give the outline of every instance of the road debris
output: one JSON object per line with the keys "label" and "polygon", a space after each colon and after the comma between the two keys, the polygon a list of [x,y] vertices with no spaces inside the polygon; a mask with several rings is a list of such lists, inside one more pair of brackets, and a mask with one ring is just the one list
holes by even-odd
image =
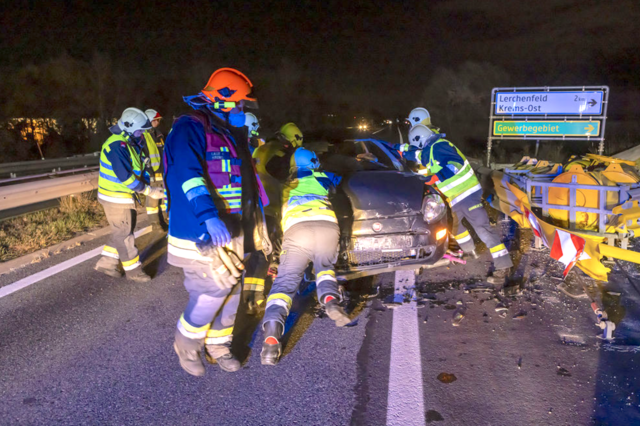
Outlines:
{"label": "road debris", "polygon": [[448,384],[453,382],[457,380],[457,378],[454,374],[450,373],[442,372],[437,377],[437,378],[440,382]]}
{"label": "road debris", "polygon": [[513,319],[519,320],[523,319],[527,316],[527,312],[525,311],[521,311],[514,316],[513,315]]}
{"label": "road debris", "polygon": [[452,317],[452,325],[457,327],[464,318],[466,313],[467,308],[465,307],[459,307],[454,313]]}
{"label": "road debris", "polygon": [[426,414],[426,423],[429,423],[439,421],[443,421],[444,419],[443,417],[438,411],[434,410],[428,410]]}

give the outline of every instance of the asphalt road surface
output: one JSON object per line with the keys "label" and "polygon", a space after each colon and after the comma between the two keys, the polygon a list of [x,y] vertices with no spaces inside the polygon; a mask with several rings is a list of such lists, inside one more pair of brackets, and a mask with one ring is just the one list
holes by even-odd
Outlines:
{"label": "asphalt road surface", "polygon": [[[182,371],[171,346],[175,325],[187,301],[180,270],[167,265],[163,237],[152,233],[136,240],[154,280],[143,285],[103,276],[92,269],[95,257],[0,298],[0,425],[172,425],[195,424],[236,425],[428,425],[533,425],[640,424],[638,364],[638,311],[637,272],[627,264],[612,274],[611,283],[596,288],[618,327],[614,342],[601,340],[588,300],[571,298],[557,289],[562,266],[549,258],[547,252],[532,251],[529,237],[501,224],[517,264],[522,289],[507,297],[481,288],[490,259],[483,246],[478,260],[424,272],[415,277],[418,293],[413,303],[393,304],[395,289],[402,282],[398,274],[389,273],[349,283],[352,292],[348,303],[356,325],[338,330],[328,318],[320,317],[311,288],[297,297],[290,320],[291,328],[284,355],[277,367],[261,366],[259,357],[261,337],[257,319],[246,316],[241,305],[233,349],[244,361],[244,368],[232,375],[209,365],[206,376],[196,379]],[[13,283],[99,247],[104,241],[96,240],[0,278],[0,291]],[[576,273],[575,283],[587,279]]]}

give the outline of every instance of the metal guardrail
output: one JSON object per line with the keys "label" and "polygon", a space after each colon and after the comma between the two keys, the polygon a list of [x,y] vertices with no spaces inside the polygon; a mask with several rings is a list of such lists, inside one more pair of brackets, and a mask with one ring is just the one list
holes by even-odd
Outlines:
{"label": "metal guardrail", "polygon": [[98,188],[98,172],[91,172],[53,179],[18,184],[2,187],[0,187],[0,211],[7,210],[30,205],[56,199],[73,194],[77,194],[94,190]]}
{"label": "metal guardrail", "polygon": [[99,166],[93,166],[89,167],[85,166],[85,167],[76,169],[72,169],[59,171],[54,171],[54,172],[35,175],[24,176],[5,179],[0,179],[0,185],[10,184],[14,184],[25,181],[30,180],[40,179],[47,178],[53,178],[74,173],[79,173],[99,170]]}
{"label": "metal guardrail", "polygon": [[66,158],[42,160],[8,163],[0,163],[0,177],[11,178],[17,177],[18,174],[22,175],[35,172],[59,171],[64,169],[73,168],[95,166],[99,164],[99,152]]}

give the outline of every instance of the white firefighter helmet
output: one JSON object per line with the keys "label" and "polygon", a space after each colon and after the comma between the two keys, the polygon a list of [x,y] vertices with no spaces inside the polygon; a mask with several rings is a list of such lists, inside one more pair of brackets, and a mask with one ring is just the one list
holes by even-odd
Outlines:
{"label": "white firefighter helmet", "polygon": [[162,117],[156,110],[152,109],[147,109],[145,112],[145,113],[151,122],[152,121],[157,119],[161,119]]}
{"label": "white firefighter helmet", "polygon": [[249,135],[256,135],[260,126],[258,118],[252,113],[245,113],[245,126],[247,127]]}
{"label": "white firefighter helmet", "polygon": [[146,114],[141,110],[137,108],[130,107],[124,110],[121,117],[117,122],[117,126],[118,126],[120,130],[132,135],[136,132],[146,130],[152,128],[151,122]]}
{"label": "white firefighter helmet", "polygon": [[422,124],[426,126],[430,126],[431,124],[430,114],[426,109],[421,107],[416,107],[409,113],[409,117],[407,119],[410,123],[412,127],[417,125]]}
{"label": "white firefighter helmet", "polygon": [[435,133],[425,125],[421,124],[417,124],[410,129],[408,135],[409,142],[414,148],[421,149],[425,148],[429,140]]}

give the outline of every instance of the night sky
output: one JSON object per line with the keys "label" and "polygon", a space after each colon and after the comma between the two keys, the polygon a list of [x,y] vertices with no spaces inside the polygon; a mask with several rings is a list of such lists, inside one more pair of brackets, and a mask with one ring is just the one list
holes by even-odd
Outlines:
{"label": "night sky", "polygon": [[437,70],[454,69],[466,62],[488,62],[505,70],[510,77],[509,83],[520,86],[601,84],[638,89],[640,84],[640,2],[636,0],[603,1],[599,0],[556,0],[531,2],[498,0],[398,1],[341,2],[335,1],[271,1],[241,2],[172,1],[130,2],[69,1],[61,2],[17,1],[3,7],[0,46],[0,66],[4,74],[28,64],[38,64],[65,53],[74,58],[89,61],[96,51],[105,54],[133,75],[145,75],[148,84],[170,84],[176,92],[186,95],[198,92],[214,68],[234,65],[256,81],[259,93],[261,83],[270,85],[271,94],[280,90],[276,75],[284,69],[293,74],[303,74],[307,85],[326,98],[367,110],[373,106],[388,114],[410,109]]}

